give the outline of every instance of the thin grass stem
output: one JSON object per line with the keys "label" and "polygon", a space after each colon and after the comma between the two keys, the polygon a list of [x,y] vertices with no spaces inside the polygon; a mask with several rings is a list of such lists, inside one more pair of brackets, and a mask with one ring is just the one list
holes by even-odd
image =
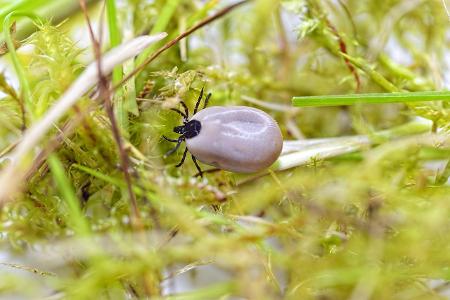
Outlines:
{"label": "thin grass stem", "polygon": [[34,105],[32,99],[32,95],[29,83],[26,77],[24,68],[21,64],[18,56],[16,52],[14,43],[11,35],[10,28],[15,20],[20,17],[26,17],[37,23],[41,23],[39,17],[33,14],[14,11],[6,16],[3,23],[3,33],[6,44],[8,48],[15,71],[17,76],[20,83],[21,91],[23,99],[26,113],[27,112],[33,120],[35,116],[34,111]]}
{"label": "thin grass stem", "polygon": [[312,96],[293,97],[292,104],[297,107],[312,107],[335,106],[345,106],[359,104],[372,104],[395,103],[425,102],[430,101],[450,101],[450,91],[431,91],[429,92],[399,93],[376,93],[362,94],[340,95]]}
{"label": "thin grass stem", "polygon": [[59,159],[55,154],[51,154],[47,160],[57,187],[62,197],[67,205],[68,211],[69,212],[68,217],[69,218],[68,222],[72,227],[74,231],[81,235],[86,236],[90,234],[90,230],[89,225],[82,213],[80,205],[80,201],[76,195],[74,188],[72,184],[66,175],[66,172],[63,165]]}
{"label": "thin grass stem", "polygon": [[[173,16],[177,7],[180,4],[181,0],[168,0],[163,7],[155,24],[151,30],[149,34],[154,34],[154,33],[166,31],[168,25],[170,20]],[[142,52],[136,59],[136,65],[139,65],[143,63],[149,55],[155,51],[157,44],[155,44]]]}
{"label": "thin grass stem", "polygon": [[[117,8],[115,0],[106,0],[106,10],[109,32],[110,46],[115,47],[119,45],[122,40],[122,36],[119,27],[117,16]],[[117,120],[119,127],[124,134],[128,137],[128,114],[125,103],[123,88],[117,90],[114,96],[114,110]],[[113,83],[115,84],[121,81],[123,77],[123,67],[119,65],[114,68],[112,76]]]}

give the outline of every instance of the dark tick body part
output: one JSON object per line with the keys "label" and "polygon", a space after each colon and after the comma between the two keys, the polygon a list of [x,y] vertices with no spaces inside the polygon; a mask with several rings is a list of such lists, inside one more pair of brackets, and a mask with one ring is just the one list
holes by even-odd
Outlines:
{"label": "dark tick body part", "polygon": [[182,142],[186,141],[186,147],[181,161],[176,167],[182,166],[189,151],[195,164],[201,176],[202,172],[197,163],[197,159],[202,162],[226,170],[241,173],[248,173],[257,172],[267,168],[275,162],[281,152],[283,141],[281,132],[275,120],[266,113],[258,109],[244,106],[219,107],[219,106],[205,108],[211,94],[206,95],[204,109],[197,113],[203,94],[203,89],[196,104],[193,117],[189,118],[189,111],[183,102],[185,113],[178,112],[184,117],[183,125],[175,127],[173,131],[181,135],[178,139],[172,139],[164,138],[169,141],[177,143],[176,147],[168,152],[166,156],[171,154],[177,150]]}

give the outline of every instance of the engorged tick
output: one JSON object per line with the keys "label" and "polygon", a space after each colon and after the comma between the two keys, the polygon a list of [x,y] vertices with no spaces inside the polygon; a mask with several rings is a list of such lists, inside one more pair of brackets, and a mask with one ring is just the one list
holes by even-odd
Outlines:
{"label": "engorged tick", "polygon": [[185,111],[183,112],[175,108],[171,109],[183,116],[183,125],[174,127],[173,132],[180,134],[179,139],[172,139],[162,136],[168,141],[177,143],[175,147],[166,153],[165,157],[175,152],[180,146],[182,142],[186,141],[186,148],[180,163],[175,166],[179,167],[184,163],[188,150],[201,177],[203,173],[197,162],[197,159],[204,163],[229,171],[244,173],[256,172],[264,169],[273,164],[281,152],[283,141],[281,132],[275,120],[266,113],[256,108],[241,106],[222,107],[216,106],[206,108],[211,94],[206,95],[203,110],[197,112],[203,97],[203,88],[194,109],[194,115],[189,119],[189,110],[184,102],[180,102]]}

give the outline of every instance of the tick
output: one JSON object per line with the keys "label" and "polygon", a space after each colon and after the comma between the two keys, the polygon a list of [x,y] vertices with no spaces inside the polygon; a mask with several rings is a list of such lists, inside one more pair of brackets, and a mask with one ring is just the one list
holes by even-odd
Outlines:
{"label": "tick", "polygon": [[165,154],[165,158],[177,151],[183,141],[186,145],[181,161],[175,167],[182,166],[189,151],[200,176],[203,174],[197,160],[224,170],[240,173],[248,173],[257,172],[267,168],[273,164],[281,153],[283,141],[280,129],[275,120],[265,112],[255,108],[243,106],[237,106],[223,107],[219,106],[207,107],[211,94],[209,93],[205,98],[203,109],[198,111],[203,95],[203,88],[196,103],[192,117],[189,116],[189,109],[185,103],[181,102],[184,112],[175,108],[171,109],[183,117],[183,125],[174,127],[173,132],[181,134],[176,140],[163,136],[166,141],[176,143],[176,146]]}

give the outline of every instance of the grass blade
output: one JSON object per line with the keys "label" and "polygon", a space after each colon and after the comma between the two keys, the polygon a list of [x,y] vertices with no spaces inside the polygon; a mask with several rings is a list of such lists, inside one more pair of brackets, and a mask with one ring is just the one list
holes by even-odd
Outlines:
{"label": "grass blade", "polygon": [[89,226],[87,222],[82,213],[79,201],[80,201],[76,195],[73,186],[67,177],[65,173],[66,173],[62,164],[56,155],[54,153],[48,157],[48,163],[51,171],[58,190],[67,205],[69,213],[68,222],[70,224],[74,231],[81,235],[85,236],[90,234]]}
{"label": "grass blade", "polygon": [[450,101],[450,91],[432,91],[428,92],[400,93],[379,93],[361,94],[339,95],[294,97],[292,100],[292,105],[299,107],[312,107],[335,106],[362,104],[371,104],[394,103],[422,102],[431,101]]}
{"label": "grass blade", "polygon": [[[115,0],[106,0],[106,6],[107,18],[109,31],[110,47],[114,48],[120,44],[122,39],[121,33],[119,27],[117,16],[117,9]],[[115,112],[119,127],[124,134],[128,137],[128,113],[124,101],[125,103],[123,88],[118,90],[114,96],[114,112]],[[115,84],[121,81],[123,77],[123,68],[119,65],[114,68],[112,75],[112,79],[114,84]]]}
{"label": "grass blade", "polygon": [[19,80],[20,84],[22,97],[24,98],[24,103],[26,108],[26,112],[34,119],[34,105],[32,99],[32,95],[29,83],[26,77],[24,68],[20,62],[18,56],[16,52],[14,43],[11,35],[10,28],[15,20],[20,17],[27,17],[36,22],[40,22],[39,18],[35,15],[30,13],[24,13],[13,11],[6,16],[3,22],[3,35],[11,57],[15,71]]}
{"label": "grass blade", "polygon": [[[149,34],[153,34],[159,32],[166,31],[167,26],[174,13],[180,2],[180,0],[168,0],[162,10],[157,21]],[[156,48],[156,44],[141,52],[143,53],[136,58],[136,65],[140,65]]]}

